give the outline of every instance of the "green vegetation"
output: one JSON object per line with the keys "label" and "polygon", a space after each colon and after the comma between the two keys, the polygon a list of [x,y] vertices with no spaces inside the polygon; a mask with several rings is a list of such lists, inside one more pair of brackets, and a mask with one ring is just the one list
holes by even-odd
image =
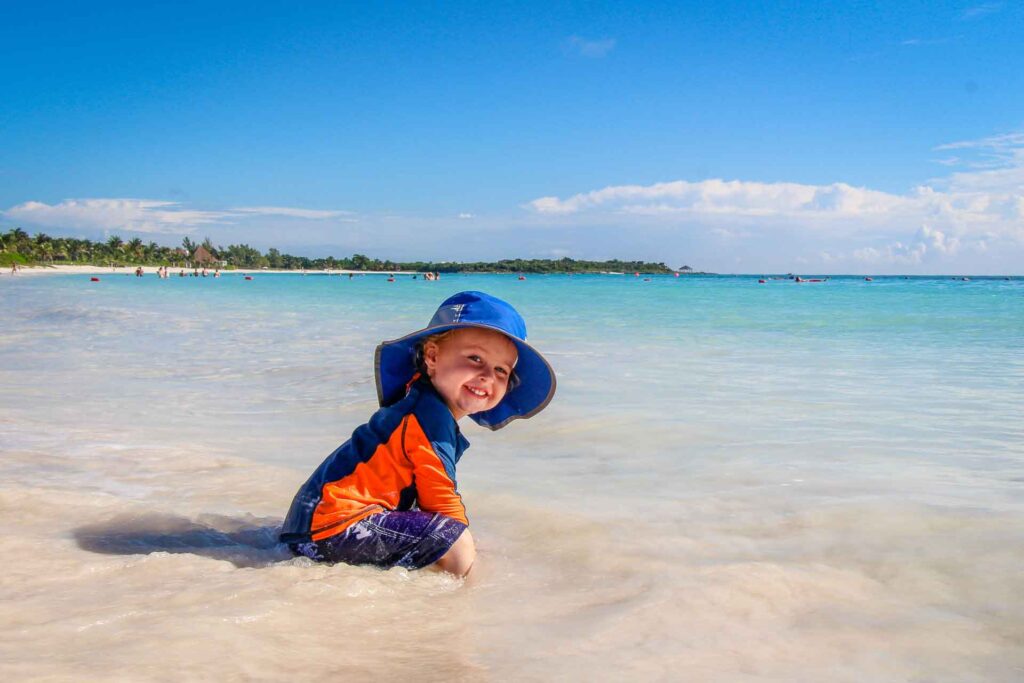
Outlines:
{"label": "green vegetation", "polygon": [[16,253],[0,253],[0,267],[4,267],[8,268],[13,264],[18,264],[19,266],[28,265],[30,261],[25,257]]}
{"label": "green vegetation", "polygon": [[53,237],[40,232],[31,238],[21,227],[0,234],[0,263],[9,266],[14,261],[26,265],[76,264],[87,265],[164,265],[181,268],[203,265],[203,251],[212,259],[207,265],[223,268],[266,268],[288,270],[311,270],[336,269],[378,271],[405,271],[449,273],[462,272],[553,273],[641,272],[647,274],[673,272],[663,263],[613,260],[607,261],[586,261],[570,259],[508,259],[495,262],[399,262],[375,259],[359,254],[342,258],[328,257],[315,259],[284,254],[272,247],[266,254],[246,244],[216,246],[207,238],[200,245],[187,237],[183,239],[181,247],[169,247],[135,238],[125,241],[115,234],[102,243],[84,239]]}
{"label": "green vegetation", "polygon": [[588,261],[563,258],[558,260],[544,259],[507,259],[494,262],[473,262],[469,263],[447,262],[438,263],[430,262],[414,262],[398,264],[400,270],[427,271],[446,273],[459,272],[549,273],[584,273],[617,272],[669,273],[673,271],[663,263],[650,263],[646,262],[613,260],[605,261]]}

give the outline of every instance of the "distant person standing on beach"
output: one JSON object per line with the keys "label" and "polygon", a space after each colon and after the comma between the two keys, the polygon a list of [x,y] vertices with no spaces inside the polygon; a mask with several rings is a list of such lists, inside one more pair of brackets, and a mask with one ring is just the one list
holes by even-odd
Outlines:
{"label": "distant person standing on beach", "polygon": [[296,494],[282,528],[281,539],[295,554],[320,562],[418,569],[430,566],[463,578],[471,569],[477,555],[463,502],[456,486],[456,466],[469,444],[456,423],[465,416],[494,431],[515,419],[532,417],[548,405],[555,391],[555,374],[548,362],[527,343],[524,318],[508,303],[482,292],[457,293],[442,303],[426,328],[377,346],[375,367],[380,409],[322,463]]}

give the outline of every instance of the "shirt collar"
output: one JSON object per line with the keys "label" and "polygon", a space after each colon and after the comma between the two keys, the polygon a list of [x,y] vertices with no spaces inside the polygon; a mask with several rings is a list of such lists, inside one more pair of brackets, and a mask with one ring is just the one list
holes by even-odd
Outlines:
{"label": "shirt collar", "polygon": [[440,404],[448,418],[452,421],[454,428],[456,437],[455,442],[456,454],[458,458],[470,445],[469,441],[462,433],[458,424],[447,405],[430,381],[425,377],[421,377],[412,385],[411,390],[419,391],[421,395]]}

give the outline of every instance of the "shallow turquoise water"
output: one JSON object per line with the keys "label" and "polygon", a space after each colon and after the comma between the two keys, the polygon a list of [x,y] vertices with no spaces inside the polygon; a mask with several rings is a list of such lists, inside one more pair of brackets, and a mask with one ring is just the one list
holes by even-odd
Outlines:
{"label": "shallow turquoise water", "polygon": [[[1024,279],[834,278],[824,283],[766,282],[754,277],[510,276],[446,276],[439,282],[377,276],[271,275],[157,279],[111,274],[92,284],[87,276],[22,277],[0,282],[0,435],[5,453],[20,454],[6,474],[9,496],[20,496],[41,482],[102,496],[116,510],[145,502],[173,514],[221,513],[281,517],[298,483],[375,408],[372,354],[377,342],[422,328],[441,299],[461,289],[482,289],[512,302],[526,316],[531,340],[558,370],[558,392],[548,411],[493,433],[466,426],[472,446],[460,465],[460,485],[490,578],[472,592],[473,661],[492,675],[580,673],[610,666],[653,678],[682,670],[719,679],[796,680],[794,672],[844,670],[850,680],[902,680],[956,670],[953,680],[1015,680],[1024,628],[1019,567],[1024,551]],[[553,654],[524,670],[517,633],[542,629]],[[631,653],[610,647],[623,628],[638,634]],[[737,638],[752,638],[764,647],[731,659]],[[243,471],[259,481],[246,492],[232,487]],[[367,636],[366,653],[395,647]],[[210,459],[236,464],[223,470],[196,465]],[[868,652],[890,644],[892,656],[879,660]],[[175,481],[171,497],[154,482]],[[697,623],[704,637],[684,635]]]}
{"label": "shallow turquoise water", "polygon": [[[497,435],[482,434],[466,465],[490,473],[488,450],[516,451],[514,468],[495,467],[543,499],[560,498],[583,505],[561,478],[584,476],[592,493],[647,500],[651,493],[686,493],[685,468],[732,464],[763,468],[766,479],[777,477],[780,465],[832,472],[838,466],[849,485],[873,471],[928,463],[991,476],[993,488],[983,504],[996,507],[1015,500],[1003,484],[1020,474],[1024,420],[1024,279],[834,278],[825,283],[758,282],[754,277],[529,276],[447,276],[437,283],[400,278],[259,274],[250,282],[235,274],[216,279],[107,276],[93,284],[84,276],[22,278],[3,287],[3,368],[9,387],[34,387],[4,400],[28,419],[39,409],[87,419],[90,425],[131,426],[161,440],[198,439],[232,445],[245,457],[306,469],[328,452],[373,409],[372,353],[377,342],[421,328],[443,297],[463,289],[482,289],[513,302],[527,317],[531,342],[548,355],[559,374],[559,391],[550,409],[532,422],[517,422]],[[913,494],[926,498],[960,493],[930,480]],[[519,453],[518,439],[531,440],[530,453]],[[588,473],[598,461],[608,476]]]}

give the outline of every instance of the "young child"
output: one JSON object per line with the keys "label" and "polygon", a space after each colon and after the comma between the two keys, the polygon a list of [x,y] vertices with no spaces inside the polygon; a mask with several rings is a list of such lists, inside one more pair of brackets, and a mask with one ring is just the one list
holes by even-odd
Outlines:
{"label": "young child", "polygon": [[442,303],[426,328],[378,346],[374,360],[380,409],[321,464],[295,496],[282,528],[281,539],[294,553],[319,561],[416,569],[433,566],[461,577],[469,574],[476,553],[464,506],[456,484],[456,465],[469,444],[456,422],[467,415],[479,424],[495,431],[515,419],[532,417],[549,404],[556,387],[554,371],[544,358],[526,342],[525,320],[508,303],[479,291],[458,292]]}

